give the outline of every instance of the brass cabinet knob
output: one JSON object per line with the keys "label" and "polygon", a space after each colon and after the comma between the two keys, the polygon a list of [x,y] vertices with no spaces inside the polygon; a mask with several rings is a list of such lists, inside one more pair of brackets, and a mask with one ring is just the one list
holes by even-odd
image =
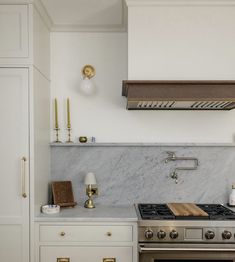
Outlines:
{"label": "brass cabinet knob", "polygon": [[116,258],[103,258],[103,262],[116,262]]}
{"label": "brass cabinet knob", "polygon": [[66,234],[66,233],[62,231],[60,234],[60,236],[65,236]]}
{"label": "brass cabinet knob", "polygon": [[25,198],[27,198],[27,194],[26,193],[22,193],[22,197]]}
{"label": "brass cabinet knob", "polygon": [[111,235],[112,237],[112,233],[111,232],[107,232],[107,234],[106,235],[110,237]]}
{"label": "brass cabinet knob", "polygon": [[70,258],[57,258],[57,262],[70,262]]}

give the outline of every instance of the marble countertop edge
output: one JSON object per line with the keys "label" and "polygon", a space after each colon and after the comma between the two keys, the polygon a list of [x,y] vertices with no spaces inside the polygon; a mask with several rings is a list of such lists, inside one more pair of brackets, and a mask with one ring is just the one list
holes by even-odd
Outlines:
{"label": "marble countertop edge", "polygon": [[[49,215],[41,213],[34,218],[34,222],[61,222],[59,223],[68,222],[124,222],[138,222],[139,219],[134,205],[128,206],[107,206],[97,205],[97,207],[93,209],[87,209],[83,207],[79,206],[72,208],[65,208],[61,209],[61,212],[57,214],[53,214]],[[223,205],[227,207],[233,211],[235,211],[235,207],[230,207],[225,204]]]}
{"label": "marble countertop edge", "polygon": [[186,147],[184,146],[191,147],[235,147],[235,143],[50,143],[51,148],[52,147]]}
{"label": "marble countertop edge", "polygon": [[93,209],[87,209],[83,207],[79,206],[72,208],[65,208],[61,209],[60,213],[56,214],[47,215],[42,213],[35,217],[34,221],[37,222],[137,222],[138,220],[137,214],[134,206],[101,206],[97,205],[97,207]]}

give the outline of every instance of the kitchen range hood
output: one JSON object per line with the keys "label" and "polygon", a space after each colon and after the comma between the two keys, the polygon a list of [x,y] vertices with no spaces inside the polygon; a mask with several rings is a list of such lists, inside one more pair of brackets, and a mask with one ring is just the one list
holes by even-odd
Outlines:
{"label": "kitchen range hood", "polygon": [[[127,97],[127,109],[142,110],[230,110],[235,108],[235,82],[234,77],[235,55],[234,48],[231,43],[231,36],[234,30],[235,23],[234,18],[235,11],[229,3],[225,6],[223,0],[215,1],[202,1],[194,0],[190,1],[172,0],[126,0],[128,11],[128,79],[123,82],[122,95]],[[169,82],[167,78],[173,79]]]}
{"label": "kitchen range hood", "polygon": [[235,108],[235,81],[165,81],[127,80],[123,82],[122,91],[122,95],[127,97],[127,109],[134,110],[230,110]]}

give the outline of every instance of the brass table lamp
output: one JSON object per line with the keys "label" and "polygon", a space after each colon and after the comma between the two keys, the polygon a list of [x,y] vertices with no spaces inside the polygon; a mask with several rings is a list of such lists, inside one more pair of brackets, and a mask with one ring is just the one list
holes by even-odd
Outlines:
{"label": "brass table lamp", "polygon": [[97,185],[96,179],[94,173],[89,172],[89,173],[86,174],[84,183],[86,186],[86,193],[88,197],[89,198],[85,201],[84,206],[86,208],[95,208],[95,206],[93,200],[93,195],[98,195],[98,189],[96,185]]}

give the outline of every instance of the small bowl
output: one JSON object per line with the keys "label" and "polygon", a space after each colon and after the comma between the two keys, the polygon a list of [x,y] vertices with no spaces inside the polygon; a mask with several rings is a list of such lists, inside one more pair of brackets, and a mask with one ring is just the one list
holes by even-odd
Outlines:
{"label": "small bowl", "polygon": [[87,141],[87,137],[85,136],[80,136],[79,138],[79,142],[82,143],[86,143]]}
{"label": "small bowl", "polygon": [[56,214],[60,212],[60,206],[58,205],[45,205],[41,207],[41,209],[42,213],[47,214]]}

